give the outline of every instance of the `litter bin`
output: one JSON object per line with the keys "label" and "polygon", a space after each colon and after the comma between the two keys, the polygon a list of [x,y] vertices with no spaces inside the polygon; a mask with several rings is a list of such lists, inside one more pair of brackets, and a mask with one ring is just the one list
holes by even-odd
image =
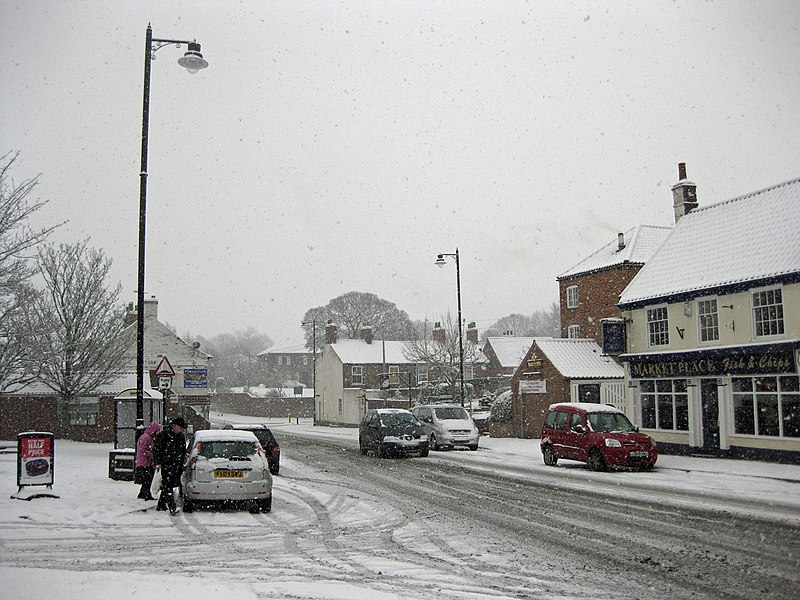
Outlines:
{"label": "litter bin", "polygon": [[108,477],[114,480],[133,481],[135,472],[135,450],[112,450],[109,454]]}

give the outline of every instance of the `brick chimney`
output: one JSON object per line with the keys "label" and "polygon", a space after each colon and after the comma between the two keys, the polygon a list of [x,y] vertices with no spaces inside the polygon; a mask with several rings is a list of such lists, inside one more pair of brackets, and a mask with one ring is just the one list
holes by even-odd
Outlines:
{"label": "brick chimney", "polygon": [[469,322],[467,328],[466,333],[466,337],[467,341],[472,343],[476,345],[478,344],[478,331],[475,322]]}
{"label": "brick chimney", "polygon": [[146,321],[151,319],[156,321],[158,317],[158,299],[154,296],[149,297],[144,300],[144,318]]}
{"label": "brick chimney", "polygon": [[374,336],[372,328],[373,327],[367,326],[361,328],[360,332],[360,336],[367,344],[371,344],[373,342]]}
{"label": "brick chimney", "polygon": [[696,195],[696,185],[687,179],[686,168],[685,163],[679,163],[678,167],[679,181],[672,187],[674,216],[676,224],[681,217],[686,215],[698,206]]}
{"label": "brick chimney", "polygon": [[330,319],[326,325],[325,332],[325,344],[335,344],[337,341],[337,327]]}
{"label": "brick chimney", "polygon": [[436,322],[434,327],[432,331],[432,337],[434,341],[440,344],[444,345],[446,341],[446,335],[445,331],[442,327],[440,322]]}

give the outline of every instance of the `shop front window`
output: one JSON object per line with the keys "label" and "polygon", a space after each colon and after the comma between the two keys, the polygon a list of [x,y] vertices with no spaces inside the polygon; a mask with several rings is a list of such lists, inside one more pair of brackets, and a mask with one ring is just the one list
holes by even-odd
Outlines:
{"label": "shop front window", "polygon": [[689,418],[687,384],[686,379],[643,380],[639,382],[641,422],[643,428],[685,431],[689,430]]}
{"label": "shop front window", "polygon": [[734,415],[734,429],[736,434],[776,437],[800,437],[800,377],[792,375],[790,376],[754,377],[737,377],[732,379],[732,384]]}

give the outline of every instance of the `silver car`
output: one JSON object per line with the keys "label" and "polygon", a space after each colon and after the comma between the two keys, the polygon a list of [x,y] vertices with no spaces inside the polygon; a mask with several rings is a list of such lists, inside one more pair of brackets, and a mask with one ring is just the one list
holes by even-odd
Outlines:
{"label": "silver car", "polygon": [[474,451],[478,449],[479,432],[471,417],[461,405],[422,405],[414,408],[412,412],[423,424],[429,437],[429,449],[438,450],[460,446],[465,446]]}
{"label": "silver car", "polygon": [[272,478],[264,451],[253,432],[234,430],[203,430],[195,433],[191,443],[183,477],[183,512],[188,513],[193,511],[195,504],[202,502],[243,502],[249,505],[251,512],[270,512],[272,504]]}

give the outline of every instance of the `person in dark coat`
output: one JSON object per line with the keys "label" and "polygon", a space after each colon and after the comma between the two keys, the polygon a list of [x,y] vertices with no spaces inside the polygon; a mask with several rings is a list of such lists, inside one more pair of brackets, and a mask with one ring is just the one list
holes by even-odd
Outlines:
{"label": "person in dark coat", "polygon": [[172,515],[176,514],[177,508],[172,488],[180,486],[181,475],[186,453],[186,440],[184,436],[184,431],[187,425],[185,420],[181,417],[176,417],[171,421],[169,426],[163,430],[156,436],[153,447],[153,454],[156,470],[161,472],[162,481],[161,490],[156,510],[164,510],[168,507]]}
{"label": "person in dark coat", "polygon": [[155,464],[152,453],[155,433],[160,429],[159,423],[151,422],[139,438],[136,445],[135,465],[136,473],[136,480],[141,486],[138,496],[139,499],[150,500],[155,500],[151,494],[150,489],[155,469]]}

